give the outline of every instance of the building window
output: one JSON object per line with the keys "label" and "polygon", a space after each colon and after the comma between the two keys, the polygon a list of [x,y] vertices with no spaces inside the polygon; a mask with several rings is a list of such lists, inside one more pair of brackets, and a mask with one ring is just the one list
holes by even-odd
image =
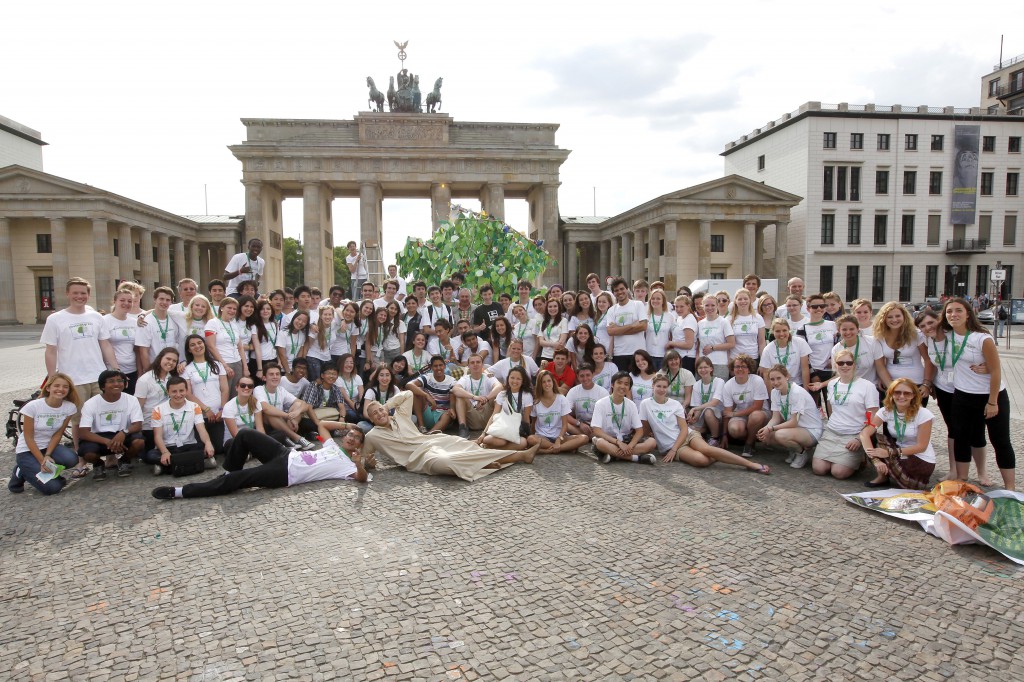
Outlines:
{"label": "building window", "polygon": [[137,260],[141,260],[141,245],[138,243],[134,243],[134,258]]}
{"label": "building window", "polygon": [[1008,152],[1013,153],[1021,153],[1021,136],[1012,136],[1008,138]]}
{"label": "building window", "polygon": [[848,245],[859,245],[861,242],[861,214],[850,214],[848,217]]}
{"label": "building window", "polygon": [[52,243],[50,234],[37,234],[37,253],[52,253]]}
{"label": "building window", "polygon": [[996,78],[989,81],[988,86],[988,97],[995,97],[998,95],[1000,78]]}
{"label": "building window", "polygon": [[834,169],[834,166],[825,166],[823,174],[823,200],[833,200]]}
{"label": "building window", "polygon": [[[645,259],[649,258],[650,254],[649,248],[649,244],[645,243],[643,249],[644,247],[644,257]],[[714,244],[714,240],[712,240],[712,244]],[[712,249],[713,251],[713,246]]]}
{"label": "building window", "polygon": [[914,241],[915,215],[911,214],[906,214],[902,216],[901,245],[913,245]]}
{"label": "building window", "polygon": [[912,276],[913,266],[909,265],[900,265],[899,294],[899,300],[908,302],[911,300]]}
{"label": "building window", "polygon": [[1003,242],[1004,246],[1015,246],[1016,242],[1016,231],[1017,215],[1006,215],[1004,218],[1004,227]]}
{"label": "building window", "polygon": [[159,263],[158,247],[154,246],[153,248],[152,246],[152,258],[154,263]]}
{"label": "building window", "polygon": [[847,266],[846,273],[846,301],[852,301],[859,298],[859,266]]}
{"label": "building window", "polygon": [[40,311],[45,311],[54,310],[54,278],[51,276],[38,276],[39,301],[38,302]]}
{"label": "building window", "polygon": [[1003,299],[1009,298],[1013,290],[1013,273],[1014,269],[1013,265],[1004,265],[1003,268],[1006,272],[1006,276],[999,290],[999,296]]}
{"label": "building window", "polygon": [[876,170],[876,195],[887,195],[889,192],[889,170]]}
{"label": "building window", "polygon": [[119,241],[116,237],[113,240],[113,256],[118,258],[119,254]]}
{"label": "building window", "polygon": [[844,201],[847,197],[846,186],[848,166],[838,166],[836,169],[836,199],[839,201]]}
{"label": "building window", "polygon": [[821,245],[830,245],[834,244],[835,214],[823,214],[821,218]]}
{"label": "building window", "polygon": [[974,295],[976,296],[987,292],[990,286],[988,281],[989,277],[989,266],[980,264],[976,266],[976,290]]}
{"label": "building window", "polygon": [[909,151],[917,150],[918,136],[917,134],[906,134],[905,139],[905,149]]}
{"label": "building window", "polygon": [[885,265],[875,265],[872,269],[872,279],[871,300],[874,302],[880,302],[885,300],[884,290],[885,288]]}
{"label": "building window", "polygon": [[660,238],[659,243],[659,256],[664,256],[665,254],[665,240]]}
{"label": "building window", "polygon": [[935,246],[939,244],[941,227],[941,214],[929,214],[928,219],[927,244],[929,246]]}
{"label": "building window", "polygon": [[978,239],[986,246],[991,242],[991,236],[992,214],[983,214],[979,215],[978,230]]}
{"label": "building window", "polygon": [[906,195],[912,195],[916,194],[916,171],[904,171],[903,193]]}
{"label": "building window", "polygon": [[821,291],[832,291],[833,285],[833,266],[829,265],[819,266],[819,287]]}
{"label": "building window", "polygon": [[982,144],[982,152],[995,152],[996,137],[994,136],[984,136]]}
{"label": "building window", "polygon": [[718,234],[719,235],[711,234],[711,252],[721,253],[725,251],[725,239],[724,235]]}
{"label": "building window", "polygon": [[931,135],[931,151],[943,151],[944,136],[942,135]]}
{"label": "building window", "polygon": [[874,245],[885,245],[887,242],[887,214],[876,214],[874,220]]}
{"label": "building window", "polygon": [[1006,196],[1017,196],[1019,187],[1019,172],[1008,172],[1006,176]]}
{"label": "building window", "polygon": [[938,298],[937,285],[938,265],[926,265],[925,290],[925,298]]}
{"label": "building window", "polygon": [[886,151],[890,149],[890,134],[877,134],[877,149],[879,150]]}
{"label": "building window", "polygon": [[765,169],[765,155],[759,155],[757,161],[757,166],[759,171],[761,171]]}
{"label": "building window", "polygon": [[929,178],[929,195],[940,195],[942,188],[942,179],[943,173],[940,171],[930,171]]}
{"label": "building window", "polygon": [[861,168],[857,166],[850,167],[850,201],[860,201],[859,192]]}
{"label": "building window", "polygon": [[850,140],[850,149],[857,150],[862,150],[863,146],[864,138],[863,133],[851,133]]}
{"label": "building window", "polygon": [[837,133],[833,132],[825,132],[823,140],[823,148],[828,149],[835,149],[837,140]]}
{"label": "building window", "polygon": [[980,194],[983,196],[990,196],[993,194],[994,176],[994,172],[981,172],[981,179]]}

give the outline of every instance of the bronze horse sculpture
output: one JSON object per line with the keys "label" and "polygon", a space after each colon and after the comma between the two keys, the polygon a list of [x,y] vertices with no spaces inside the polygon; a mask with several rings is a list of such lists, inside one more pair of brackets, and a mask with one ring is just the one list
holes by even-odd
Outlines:
{"label": "bronze horse sculpture", "polygon": [[[372,77],[367,77],[367,84],[370,89],[368,101],[371,111],[383,112],[384,94],[377,89],[373,80]],[[377,107],[374,109],[374,104]]]}
{"label": "bronze horse sculpture", "polygon": [[426,102],[428,111],[428,113],[434,113],[435,111],[440,109],[441,101],[441,96],[440,91],[443,79],[439,77],[435,82],[434,88],[427,96]]}

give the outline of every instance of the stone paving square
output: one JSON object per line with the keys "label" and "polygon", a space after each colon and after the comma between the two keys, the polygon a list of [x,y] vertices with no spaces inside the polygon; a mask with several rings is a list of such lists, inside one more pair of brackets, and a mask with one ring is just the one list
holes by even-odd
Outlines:
{"label": "stone paving square", "polygon": [[[384,465],[371,483],[326,482],[279,490],[249,491],[226,497],[161,503],[150,496],[150,488],[172,482],[139,469],[129,479],[81,480],[56,497],[0,492],[0,571],[4,585],[0,623],[0,668],[10,680],[691,680],[961,680],[1024,680],[1023,569],[983,546],[950,547],[911,524],[853,507],[838,495],[864,489],[865,473],[843,483],[785,467],[782,453],[760,454],[775,472],[769,478],[718,465],[702,471],[682,465],[601,465],[584,455],[539,457],[534,467],[518,465],[474,483],[415,475]],[[0,407],[28,394],[41,377],[42,347],[25,341],[0,350],[0,369],[6,377]],[[935,437],[940,470],[945,474],[945,437],[941,427]],[[13,449],[7,440],[0,453],[4,476],[11,470]],[[1024,422],[1013,422],[1018,442]],[[1012,398],[1024,396],[1015,383]]]}

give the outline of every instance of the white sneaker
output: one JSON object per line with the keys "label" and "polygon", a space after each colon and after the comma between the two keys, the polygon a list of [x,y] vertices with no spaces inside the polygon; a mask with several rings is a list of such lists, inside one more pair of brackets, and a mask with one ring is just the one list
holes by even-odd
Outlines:
{"label": "white sneaker", "polygon": [[297,445],[301,450],[305,451],[309,451],[314,449],[314,444],[306,439],[301,437]]}
{"label": "white sneaker", "polygon": [[810,454],[806,451],[802,451],[795,454],[794,458],[790,466],[795,469],[799,469],[805,467],[810,458]]}
{"label": "white sneaker", "polygon": [[153,474],[157,476],[159,476],[163,474],[163,468],[161,464],[157,464],[153,465]]}
{"label": "white sneaker", "polygon": [[785,461],[786,464],[792,464],[794,460],[796,457],[797,453],[795,452],[790,451]]}

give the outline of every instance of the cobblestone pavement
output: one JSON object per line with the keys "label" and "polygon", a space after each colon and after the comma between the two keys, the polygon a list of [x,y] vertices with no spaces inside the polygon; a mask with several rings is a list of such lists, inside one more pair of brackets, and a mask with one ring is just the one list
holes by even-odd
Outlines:
{"label": "cobblestone pavement", "polygon": [[[221,498],[158,503],[148,493],[158,480],[141,470],[129,479],[82,480],[54,498],[0,491],[0,571],[4,580],[0,625],[0,668],[7,679],[229,680],[320,679],[394,680],[863,679],[1023,679],[1021,599],[1024,570],[983,546],[950,547],[910,524],[851,507],[837,493],[863,490],[864,474],[851,483],[826,480],[784,466],[781,453],[761,455],[776,471],[768,478],[719,465],[703,471],[680,465],[599,465],[584,455],[542,458],[535,466],[516,466],[475,483],[419,476],[384,466],[370,485],[328,482],[275,491],[251,491]],[[43,356],[38,344],[0,350],[1,407],[38,382]],[[0,456],[5,475],[13,461],[9,441]],[[945,460],[944,436],[938,435],[940,464]],[[1013,423],[1019,441],[1024,423]]]}

